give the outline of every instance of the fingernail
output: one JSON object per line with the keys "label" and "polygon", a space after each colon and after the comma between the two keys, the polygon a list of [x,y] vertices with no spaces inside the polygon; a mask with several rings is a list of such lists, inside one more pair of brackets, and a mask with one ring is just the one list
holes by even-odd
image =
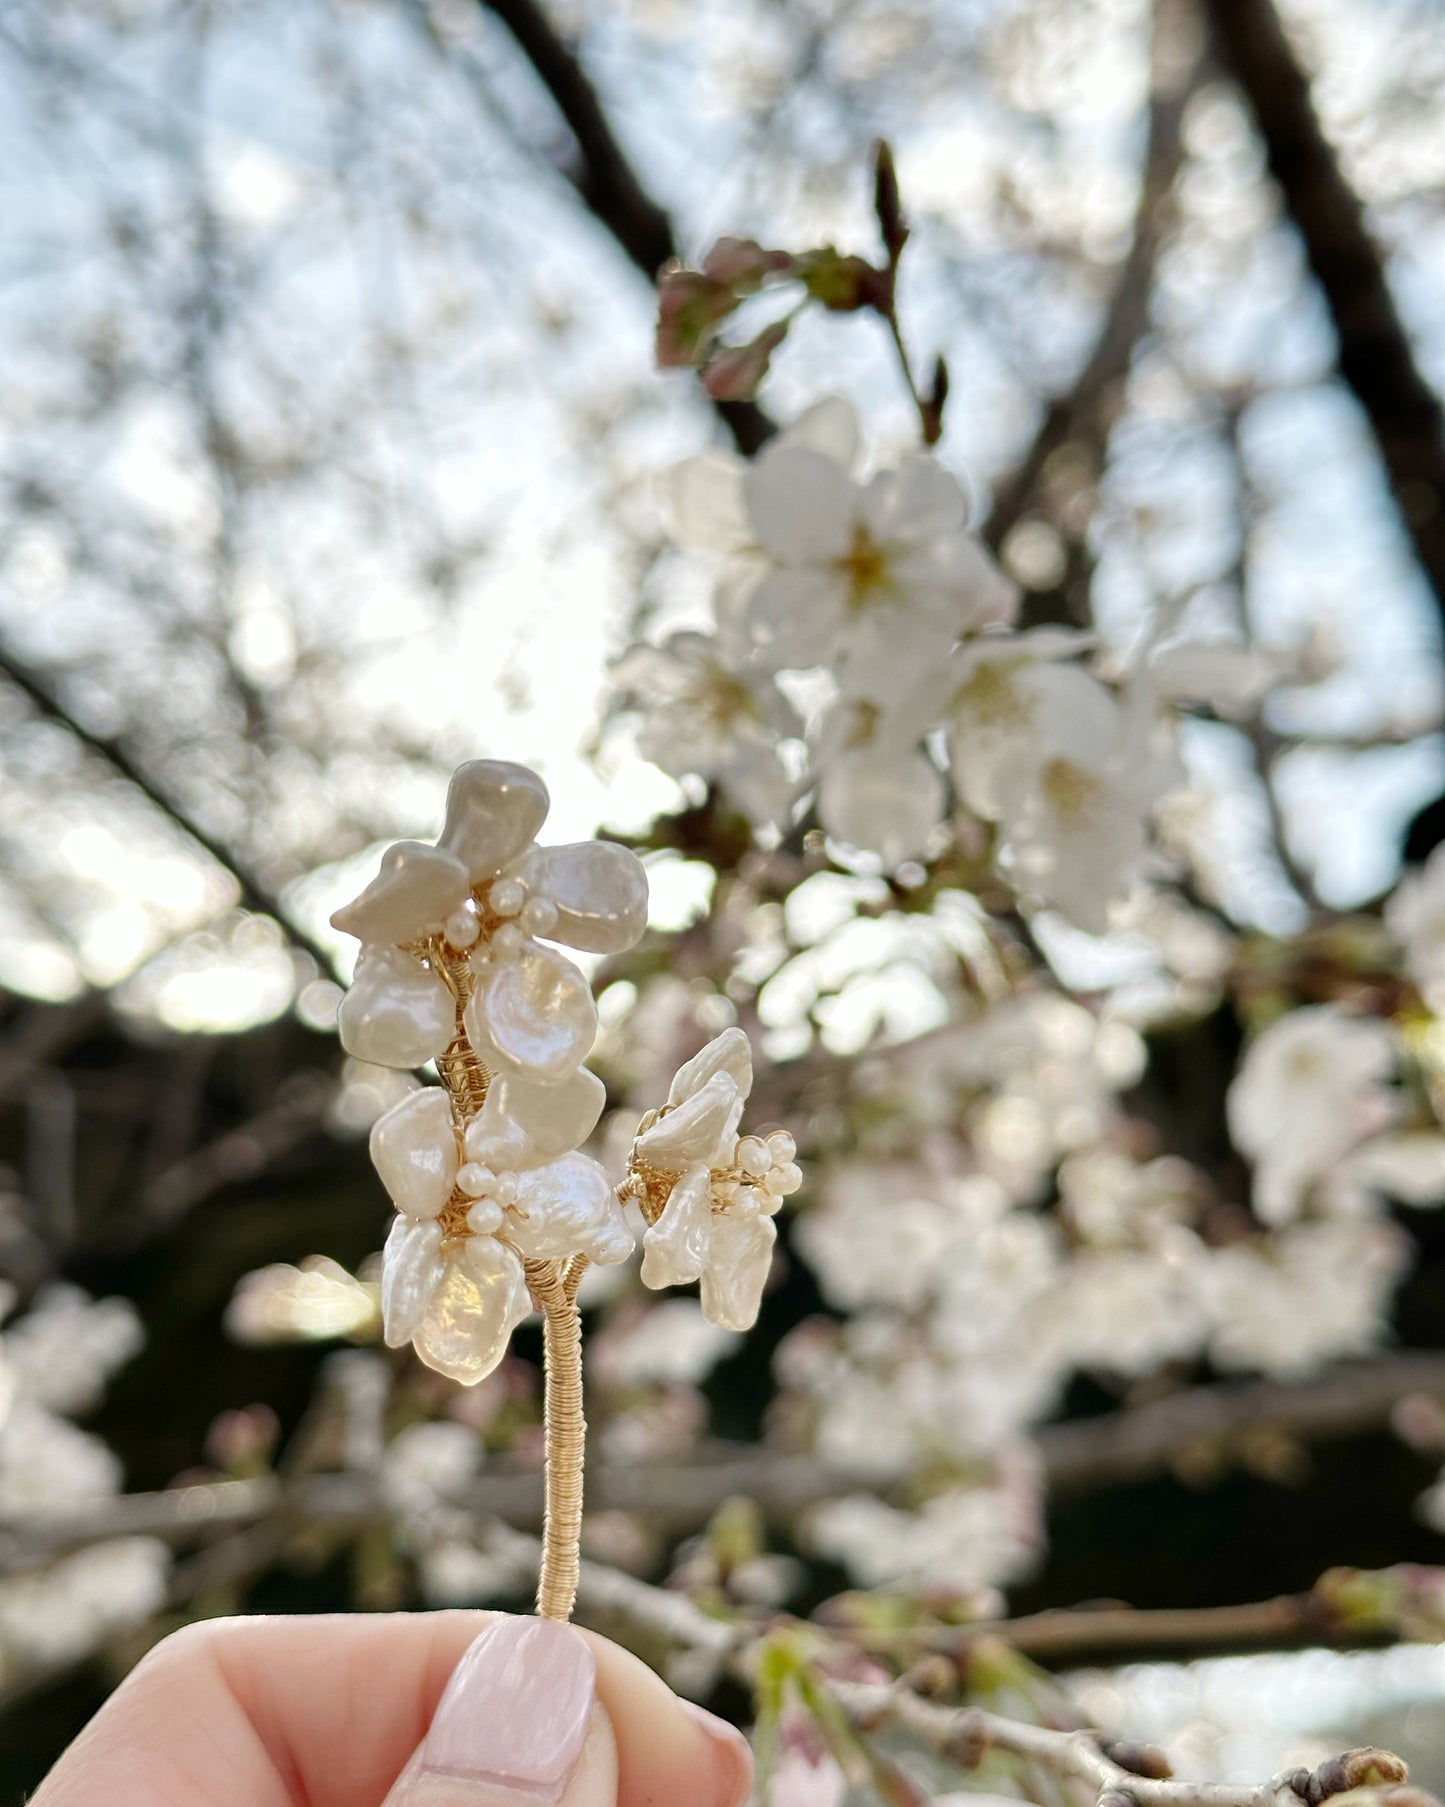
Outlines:
{"label": "fingernail", "polygon": [[566,1625],[536,1618],[502,1617],[477,1636],[454,1670],[422,1746],[421,1767],[426,1771],[525,1789],[540,1802],[559,1799],[580,1756],[597,1696],[594,1659],[583,1637]]}
{"label": "fingernail", "polygon": [[726,1807],[741,1807],[751,1791],[754,1767],[752,1751],[747,1739],[734,1725],[683,1699],[680,1704],[708,1738],[714,1750],[722,1800]]}

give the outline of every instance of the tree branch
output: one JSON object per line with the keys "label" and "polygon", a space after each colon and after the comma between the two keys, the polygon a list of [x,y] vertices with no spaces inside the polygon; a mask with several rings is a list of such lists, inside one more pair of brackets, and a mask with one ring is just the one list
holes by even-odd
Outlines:
{"label": "tree branch", "polygon": [[1153,69],[1147,135],[1132,244],[1120,267],[1098,337],[1069,389],[1049,403],[1031,443],[1016,466],[995,489],[993,505],[980,533],[995,552],[1029,508],[1049,460],[1069,442],[1085,439],[1100,447],[1121,407],[1122,389],[1136,346],[1147,325],[1155,266],[1166,226],[1169,199],[1182,159],[1182,119],[1199,74],[1198,58],[1184,39],[1189,30],[1171,0],[1156,0],[1151,58]]}
{"label": "tree branch", "polygon": [[1173,1779],[1162,1753],[1148,1746],[1132,1753],[1148,1773],[1126,1768],[1106,1754],[1097,1733],[1014,1721],[976,1707],[952,1708],[923,1700],[903,1687],[832,1680],[829,1689],[855,1723],[866,1729],[885,1722],[894,1723],[966,1770],[975,1768],[993,1750],[1040,1763],[1061,1777],[1083,1784],[1095,1801],[1123,1807],[1298,1807],[1358,1788],[1393,1788],[1407,1780],[1408,1768],[1395,1754],[1370,1748],[1348,1752],[1311,1773],[1300,1768],[1259,1785],[1216,1784]]}
{"label": "tree branch", "polygon": [[100,757],[206,854],[236,880],[243,906],[274,918],[295,948],[308,954],[324,974],[334,971],[332,953],[290,918],[280,902],[245,859],[208,832],[186,809],[165,794],[135,761],[118,739],[92,731],[75,717],[40,675],[5,650],[0,651],[0,677],[22,693],[43,716],[65,728],[84,748]]}
{"label": "tree branch", "polygon": [[[602,224],[649,283],[653,283],[664,264],[680,256],[673,222],[663,207],[647,192],[617,138],[596,89],[573,47],[560,35],[536,0],[477,0],[504,25],[550,95],[574,142],[576,158],[560,170],[587,209]],[[743,454],[755,453],[775,431],[774,423],[754,403],[720,401],[713,404]]]}
{"label": "tree branch", "polygon": [[1313,108],[1309,87],[1271,0],[1204,0],[1220,60],[1238,84],[1254,116],[1274,179],[1303,242],[1311,271],[1320,286],[1338,337],[1338,371],[1361,405],[1374,436],[1410,542],[1445,619],[1445,409],[1417,366],[1410,341],[1389,287],[1382,253],[1368,230],[1362,204],[1346,180]]}

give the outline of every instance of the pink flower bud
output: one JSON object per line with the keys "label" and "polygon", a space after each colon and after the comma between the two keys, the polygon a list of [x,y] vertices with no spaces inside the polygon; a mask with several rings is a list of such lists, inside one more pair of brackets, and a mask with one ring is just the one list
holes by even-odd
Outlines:
{"label": "pink flower bud", "polygon": [[736,289],[757,289],[771,274],[781,274],[790,268],[793,260],[788,252],[766,250],[754,240],[726,237],[719,240],[709,249],[702,262],[702,269],[709,276]]}
{"label": "pink flower bud", "polygon": [[787,322],[779,322],[765,329],[755,340],[744,346],[725,350],[708,363],[703,373],[703,381],[709,395],[718,401],[751,399],[768,370],[772,353],[787,335]]}
{"label": "pink flower bud", "polygon": [[738,303],[731,287],[703,273],[676,267],[665,270],[659,281],[656,357],[660,367],[687,367],[700,362],[718,324],[729,316]]}

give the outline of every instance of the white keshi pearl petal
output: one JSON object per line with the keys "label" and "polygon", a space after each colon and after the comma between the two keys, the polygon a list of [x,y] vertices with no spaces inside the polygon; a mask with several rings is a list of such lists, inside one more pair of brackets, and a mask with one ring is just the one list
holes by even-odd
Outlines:
{"label": "white keshi pearl petal", "polygon": [[367,943],[390,944],[412,940],[438,926],[462,905],[471,888],[465,866],[449,852],[424,843],[405,841],[392,845],[382,857],[380,873],[355,900],[334,912],[331,925]]}
{"label": "white keshi pearl petal", "polygon": [[522,876],[531,892],[550,900],[557,910],[556,926],[545,932],[570,946],[601,953],[616,953],[635,945],[647,927],[648,883],[645,869],[636,854],[614,842],[592,841],[532,849],[522,867]]}
{"label": "white keshi pearl petal", "polygon": [[497,880],[491,887],[487,895],[487,905],[494,915],[501,918],[516,917],[522,910],[526,902],[526,889],[519,879],[509,876]]}
{"label": "white keshi pearl petal", "polygon": [[467,1211],[467,1225],[474,1234],[480,1236],[492,1235],[501,1228],[505,1220],[505,1211],[495,1200],[488,1198],[472,1204]]}
{"label": "white keshi pearl petal", "polygon": [[754,1178],[760,1178],[767,1173],[772,1164],[772,1157],[767,1145],[760,1137],[748,1136],[739,1141],[736,1152],[736,1163],[745,1173]]}
{"label": "white keshi pearl petal", "polygon": [[638,1157],[661,1172],[679,1172],[697,1162],[711,1163],[720,1138],[740,1106],[735,1081],[729,1073],[719,1070],[696,1092],[671,1109],[637,1139]]}
{"label": "white keshi pearl petal", "polygon": [[632,1243],[608,1174],[598,1163],[579,1153],[570,1153],[516,1176],[516,1196],[503,1233],[508,1242],[527,1258],[549,1260],[584,1254],[603,1264],[617,1262],[631,1252]]}
{"label": "white keshi pearl petal", "polygon": [[443,926],[443,932],[448,945],[459,950],[469,949],[476,943],[481,931],[479,918],[473,910],[463,908],[455,911],[447,918]]}
{"label": "white keshi pearl petal", "polygon": [[417,1219],[434,1218],[446,1204],[458,1175],[457,1138],[449,1098],[443,1089],[429,1086],[407,1096],[377,1119],[370,1133],[370,1156],[397,1210]]}
{"label": "white keshi pearl petal", "polygon": [[455,1184],[462,1193],[471,1198],[484,1198],[495,1183],[495,1177],[490,1168],[477,1162],[469,1161],[461,1166],[456,1175]]}
{"label": "white keshi pearl petal", "polygon": [[410,1341],[442,1277],[445,1265],[440,1253],[443,1232],[435,1221],[417,1222],[405,1216],[395,1217],[382,1254],[381,1299],[384,1338],[388,1346],[398,1348]]}
{"label": "white keshi pearl petal", "polygon": [[705,1316],[719,1327],[746,1332],[755,1323],[771,1266],[776,1230],[773,1220],[765,1214],[743,1219],[730,1212],[718,1216],[714,1221],[709,1262],[702,1276],[701,1301]]}
{"label": "white keshi pearl petal", "polygon": [[505,1354],[512,1330],[531,1307],[519,1257],[493,1236],[470,1237],[448,1250],[442,1276],[412,1337],[417,1354],[426,1365],[464,1385],[474,1385],[495,1370]]}
{"label": "white keshi pearl petal", "polygon": [[781,1197],[791,1196],[801,1187],[803,1176],[801,1167],[795,1162],[790,1161],[774,1169],[768,1178],[768,1187],[770,1191]]}
{"label": "white keshi pearl petal", "polygon": [[579,1147],[590,1135],[600,1117],[606,1098],[605,1086],[590,1070],[579,1068],[555,1086],[540,1086],[503,1074],[493,1080],[482,1110],[469,1125],[466,1144],[471,1157],[511,1171],[532,1166]]}
{"label": "white keshi pearl petal", "polygon": [[518,1197],[519,1178],[517,1172],[507,1171],[498,1174],[493,1183],[493,1195],[503,1206],[510,1206]]}
{"label": "white keshi pearl petal", "polygon": [[544,896],[535,896],[528,899],[520,913],[520,924],[528,934],[545,937],[551,935],[558,925],[559,913],[556,905]]}
{"label": "white keshi pearl petal", "polygon": [[796,1143],[792,1135],[785,1131],[776,1131],[769,1134],[766,1139],[771,1158],[777,1164],[787,1164],[794,1160],[796,1153]]}
{"label": "white keshi pearl petal", "polygon": [[733,1077],[739,1097],[746,1099],[752,1087],[752,1050],[746,1034],[739,1028],[729,1028],[715,1038],[677,1072],[669,1090],[668,1103],[675,1104],[699,1091],[716,1072],[723,1071]]}
{"label": "white keshi pearl petal", "polygon": [[338,1031],[343,1048],[357,1059],[389,1067],[406,1068],[422,1065],[444,1051],[455,1032],[455,1002],[442,979],[403,951],[388,947],[365,947],[351,987],[343,999],[338,1014]]}
{"label": "white keshi pearl petal", "polygon": [[644,1284],[653,1289],[689,1283],[699,1278],[707,1262],[714,1223],[723,1221],[713,1215],[710,1175],[706,1166],[700,1163],[682,1174],[658,1220],[645,1231],[641,1277]]}
{"label": "white keshi pearl petal", "polygon": [[519,958],[486,966],[466,1010],[468,1029],[476,1021],[479,1040],[487,1042],[499,1063],[516,1076],[540,1084],[559,1084],[582,1063],[596,1038],[597,1018],[590,986],[581,972],[560,953],[536,943],[529,943]]}
{"label": "white keshi pearl petal", "polygon": [[540,778],[528,769],[506,761],[478,760],[465,763],[454,772],[448,794],[445,824],[438,844],[456,855],[476,883],[489,881],[529,846],[545,819],[549,805],[548,791]]}

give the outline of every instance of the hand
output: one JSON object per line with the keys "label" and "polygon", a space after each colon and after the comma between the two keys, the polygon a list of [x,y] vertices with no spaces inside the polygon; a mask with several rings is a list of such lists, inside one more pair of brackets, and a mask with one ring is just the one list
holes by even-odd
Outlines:
{"label": "hand", "polygon": [[33,1800],[36,1807],[516,1807],[743,1807],[753,1770],[746,1742],[734,1728],[679,1699],[639,1660],[602,1638],[544,1620],[473,1612],[439,1614],[229,1619],[200,1622],[168,1638],[144,1659],[62,1757]]}

